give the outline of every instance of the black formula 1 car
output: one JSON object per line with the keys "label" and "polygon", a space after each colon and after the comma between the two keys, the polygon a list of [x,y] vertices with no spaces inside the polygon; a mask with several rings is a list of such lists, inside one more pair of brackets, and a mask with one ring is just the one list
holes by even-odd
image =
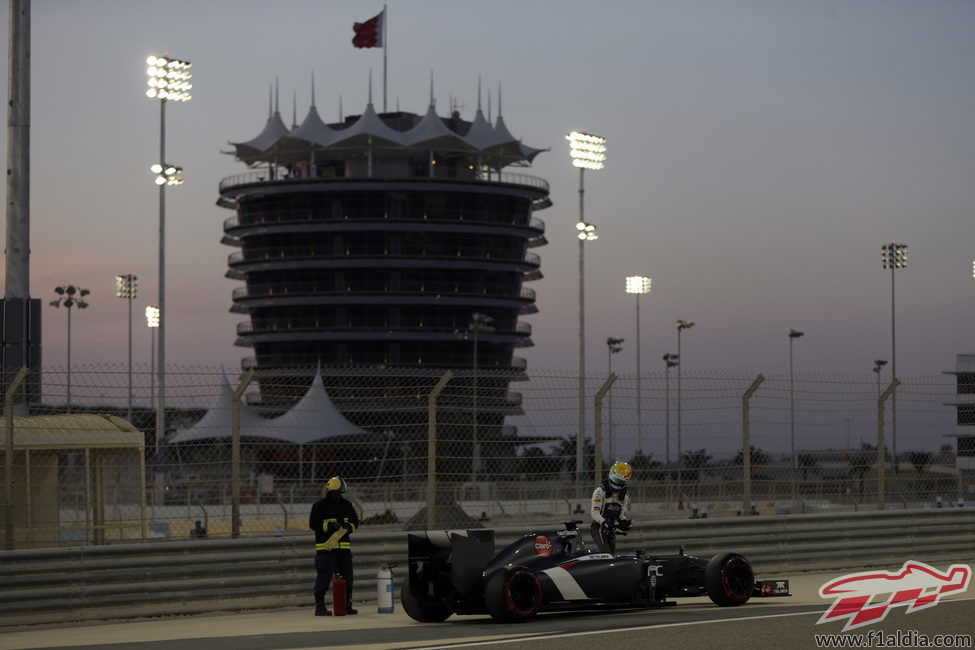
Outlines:
{"label": "black formula 1 car", "polygon": [[683,546],[675,555],[652,555],[620,556],[592,551],[584,542],[574,520],[561,529],[529,533],[495,553],[493,530],[435,531],[408,535],[409,571],[400,596],[405,613],[419,622],[442,622],[453,614],[488,614],[499,622],[525,621],[541,611],[608,608],[647,608],[674,604],[669,598],[708,595],[717,606],[740,606],[754,596],[789,595],[788,580],[756,582],[749,560],[737,553],[720,553],[707,560],[685,554]]}

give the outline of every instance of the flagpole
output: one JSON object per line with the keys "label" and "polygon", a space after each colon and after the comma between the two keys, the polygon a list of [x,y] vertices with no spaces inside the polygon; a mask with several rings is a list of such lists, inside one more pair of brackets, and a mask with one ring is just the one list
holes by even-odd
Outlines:
{"label": "flagpole", "polygon": [[384,4],[383,15],[383,68],[383,112],[387,113],[387,17],[388,19],[386,3]]}

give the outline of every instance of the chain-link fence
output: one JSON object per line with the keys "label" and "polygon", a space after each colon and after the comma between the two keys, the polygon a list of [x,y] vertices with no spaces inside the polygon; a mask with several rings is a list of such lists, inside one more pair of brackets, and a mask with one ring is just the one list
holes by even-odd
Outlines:
{"label": "chain-link fence", "polygon": [[[417,371],[382,368],[310,368],[260,372],[252,377],[212,368],[168,368],[165,377],[165,431],[157,431],[158,386],[151,368],[136,366],[130,374],[127,367],[48,368],[42,372],[40,398],[27,406],[32,416],[88,413],[110,416],[119,433],[102,432],[96,446],[89,431],[67,418],[43,436],[16,417],[12,451],[12,506],[6,512],[18,546],[99,543],[128,539],[304,533],[309,509],[329,476],[343,475],[366,526],[402,528],[494,526],[584,516],[591,491],[615,458],[630,462],[635,470],[630,492],[637,517],[737,514],[741,512],[806,512],[825,509],[955,503],[969,490],[955,463],[956,389],[953,376],[903,378],[893,394],[880,399],[888,387],[871,376],[817,375],[769,376],[757,383],[755,375],[696,372],[643,373],[638,397],[636,375],[623,375],[607,388],[605,376],[587,376],[583,409],[578,408],[578,376],[558,371],[471,369]],[[133,453],[123,420],[138,430],[142,453]],[[585,422],[581,454],[577,454],[580,413]]]}

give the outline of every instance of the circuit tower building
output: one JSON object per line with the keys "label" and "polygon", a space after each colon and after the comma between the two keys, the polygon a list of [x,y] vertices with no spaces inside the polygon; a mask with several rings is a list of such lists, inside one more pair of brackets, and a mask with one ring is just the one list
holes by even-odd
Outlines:
{"label": "circuit tower building", "polygon": [[[269,413],[285,411],[306,392],[317,367],[336,406],[356,425],[375,431],[380,428],[408,438],[421,435],[429,391],[448,368],[454,373],[448,398],[437,418],[442,426],[454,424],[461,439],[476,417],[476,437],[486,444],[513,436],[504,416],[520,412],[520,395],[508,390],[509,382],[524,377],[526,363],[515,350],[532,345],[530,325],[518,317],[536,312],[534,291],[525,284],[541,277],[539,256],[532,249],[545,244],[544,223],[533,214],[550,205],[548,184],[542,179],[508,169],[528,166],[542,150],[526,146],[510,134],[501,115],[499,92],[498,115],[493,125],[479,107],[472,121],[438,115],[432,98],[425,115],[397,111],[378,115],[370,100],[362,113],[325,124],[315,107],[313,87],[311,108],[302,122],[288,129],[275,106],[259,136],[233,145],[236,158],[252,169],[220,181],[218,204],[236,212],[224,222],[224,243],[237,249],[229,255],[227,276],[244,283],[233,291],[232,311],[248,317],[238,324],[236,345],[254,349],[241,366],[256,369],[260,390],[259,406]],[[385,419],[369,417],[366,401],[382,407]],[[490,327],[474,332],[475,315],[490,317]],[[283,375],[297,378],[291,384],[267,379]]]}

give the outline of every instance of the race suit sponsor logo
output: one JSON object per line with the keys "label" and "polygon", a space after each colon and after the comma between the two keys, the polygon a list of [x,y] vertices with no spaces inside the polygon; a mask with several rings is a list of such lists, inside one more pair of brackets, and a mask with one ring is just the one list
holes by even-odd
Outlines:
{"label": "race suit sponsor logo", "polygon": [[534,547],[535,551],[539,556],[546,557],[550,556],[552,553],[552,542],[546,535],[537,535],[534,541]]}
{"label": "race suit sponsor logo", "polygon": [[[971,569],[968,565],[958,564],[951,565],[946,574],[920,561],[906,561],[898,572],[870,571],[846,575],[826,583],[819,588],[820,598],[836,599],[816,624],[847,619],[843,632],[882,621],[892,607],[907,606],[907,614],[937,605],[942,595],[966,592],[971,576]],[[870,602],[882,596],[887,597],[877,602]]]}

